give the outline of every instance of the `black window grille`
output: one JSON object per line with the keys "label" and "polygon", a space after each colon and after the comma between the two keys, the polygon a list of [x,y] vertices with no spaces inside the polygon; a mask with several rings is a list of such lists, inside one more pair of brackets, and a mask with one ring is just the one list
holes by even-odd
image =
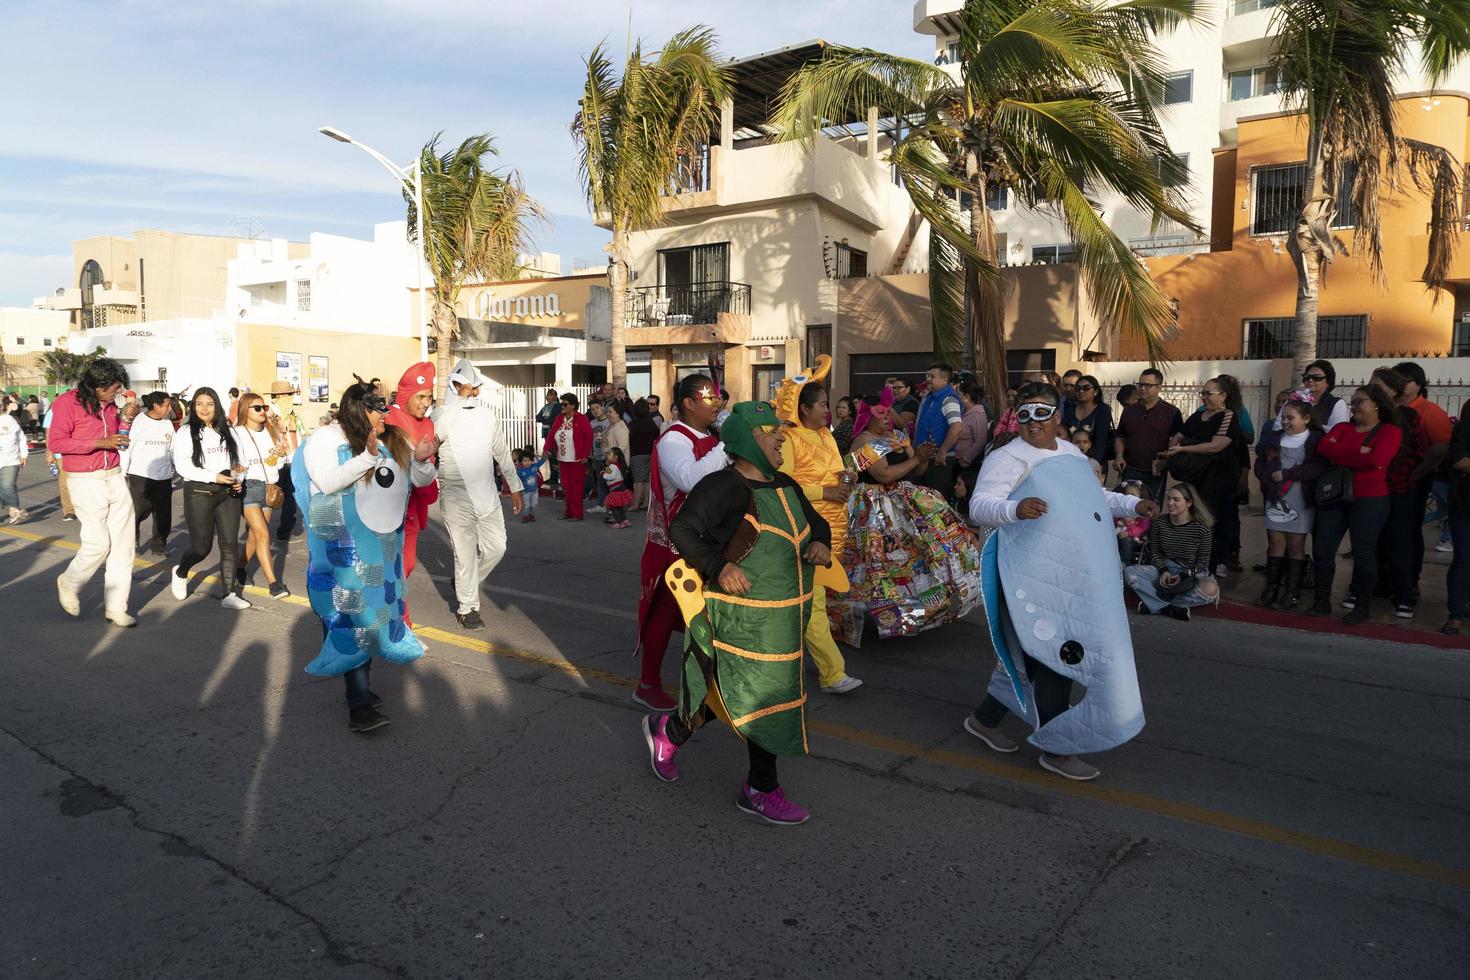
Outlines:
{"label": "black window grille", "polygon": [[832,327],[829,323],[825,325],[808,325],[806,329],[806,365],[815,365],[818,356],[825,354],[830,356],[832,352]]}
{"label": "black window grille", "polygon": [[836,247],[837,273],[836,278],[842,279],[867,277],[867,252],[839,243]]}
{"label": "black window grille", "polygon": [[[1252,234],[1280,234],[1290,230],[1302,206],[1306,167],[1304,163],[1291,164],[1256,168],[1255,173],[1255,186]],[[1350,228],[1354,226],[1356,217],[1352,199],[1352,191],[1356,176],[1356,166],[1349,162],[1344,165],[1339,173],[1336,194],[1337,209],[1332,224],[1332,228]]]}
{"label": "black window grille", "polygon": [[[1317,327],[1317,356],[1324,359],[1365,357],[1367,315],[1319,316]],[[1271,359],[1293,357],[1295,353],[1294,334],[1294,317],[1281,317],[1245,320],[1246,344],[1245,357],[1249,359]]]}

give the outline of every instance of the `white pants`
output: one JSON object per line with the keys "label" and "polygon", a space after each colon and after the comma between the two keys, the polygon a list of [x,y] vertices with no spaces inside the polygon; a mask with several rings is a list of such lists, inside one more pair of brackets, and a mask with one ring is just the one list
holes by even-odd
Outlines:
{"label": "white pants", "polygon": [[455,592],[458,603],[458,614],[463,615],[480,608],[480,584],[494,569],[505,555],[507,538],[502,509],[497,496],[488,507],[477,509],[464,486],[440,480],[440,508],[453,551]]}
{"label": "white pants", "polygon": [[126,479],[119,468],[109,470],[67,474],[68,489],[80,526],[81,546],[76,556],[61,576],[61,582],[71,591],[80,591],[105,561],[104,586],[105,608],[107,612],[127,612],[136,542],[133,504]]}

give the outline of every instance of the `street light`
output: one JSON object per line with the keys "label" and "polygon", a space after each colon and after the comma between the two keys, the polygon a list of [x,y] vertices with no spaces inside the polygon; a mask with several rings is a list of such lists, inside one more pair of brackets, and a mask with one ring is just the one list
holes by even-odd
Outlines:
{"label": "street light", "polygon": [[417,281],[416,300],[416,316],[420,333],[420,361],[428,361],[428,331],[424,315],[423,253],[424,247],[424,213],[421,162],[417,156],[407,170],[395,164],[381,153],[334,127],[324,126],[318,129],[321,134],[335,141],[355,146],[371,157],[389,171],[400,185],[412,193],[415,201],[417,250],[414,255]]}

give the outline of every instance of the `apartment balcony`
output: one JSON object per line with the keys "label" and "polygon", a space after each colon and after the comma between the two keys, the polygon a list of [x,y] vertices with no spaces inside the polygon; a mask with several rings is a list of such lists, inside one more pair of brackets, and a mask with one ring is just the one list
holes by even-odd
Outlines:
{"label": "apartment balcony", "polygon": [[42,309],[69,311],[81,310],[83,304],[79,287],[57,289],[53,295],[42,297],[33,304]]}
{"label": "apartment balcony", "polygon": [[963,6],[963,0],[916,0],[913,7],[913,28],[916,33],[931,35],[958,35],[960,31],[960,16]]}
{"label": "apartment balcony", "polygon": [[137,307],[139,303],[139,292],[135,290],[94,286],[92,292],[92,301],[94,306],[103,307]]}
{"label": "apartment balcony", "polygon": [[1272,35],[1271,26],[1275,4],[1263,5],[1256,0],[1246,0],[1246,2],[1235,2],[1230,5],[1230,11],[1222,26],[1221,45],[1228,61],[1235,56],[1236,50],[1244,46],[1257,46],[1264,49],[1266,40]]}
{"label": "apartment balcony", "polygon": [[[1427,233],[1408,237],[1408,253],[1404,269],[1417,278],[1427,265],[1429,237]],[[1470,252],[1463,248],[1457,248],[1450,263],[1447,279],[1451,284],[1461,290],[1470,287]],[[1464,220],[1462,228],[1470,230],[1470,216]]]}
{"label": "apartment balcony", "polygon": [[1223,143],[1231,144],[1235,142],[1239,121],[1243,118],[1284,112],[1286,108],[1283,96],[1280,92],[1221,103],[1219,129]]}
{"label": "apartment balcony", "polygon": [[676,345],[720,343],[742,343],[750,338],[751,287],[748,283],[721,282],[635,287],[628,291],[625,325],[632,330],[627,342],[642,345]]}

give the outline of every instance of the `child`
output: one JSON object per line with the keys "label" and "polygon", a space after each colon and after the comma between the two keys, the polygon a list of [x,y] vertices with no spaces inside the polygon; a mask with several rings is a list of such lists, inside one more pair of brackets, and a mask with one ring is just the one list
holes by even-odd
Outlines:
{"label": "child", "polygon": [[1106,479],[1105,474],[1100,463],[1091,457],[1093,445],[1092,434],[1089,430],[1080,429],[1071,434],[1070,440],[1092,464],[1092,468],[1095,476],[1098,480],[1100,485],[1106,486]]}
{"label": "child", "polygon": [[[1151,518],[1139,517],[1114,519],[1120,558],[1124,565],[1133,565],[1151,525]],[[1120,484],[1118,491],[1123,494],[1151,501],[1151,494],[1140,480],[1127,480]]]}
{"label": "child", "polygon": [[512,450],[513,463],[522,486],[522,508],[521,523],[535,522],[535,508],[539,495],[540,469],[546,457],[536,457],[527,449]]}
{"label": "child", "polygon": [[630,524],[626,517],[625,508],[633,503],[633,495],[624,482],[628,467],[622,449],[618,447],[611,447],[608,452],[607,463],[601,474],[608,491],[605,504],[611,514],[606,522],[616,529],[628,528]]}

